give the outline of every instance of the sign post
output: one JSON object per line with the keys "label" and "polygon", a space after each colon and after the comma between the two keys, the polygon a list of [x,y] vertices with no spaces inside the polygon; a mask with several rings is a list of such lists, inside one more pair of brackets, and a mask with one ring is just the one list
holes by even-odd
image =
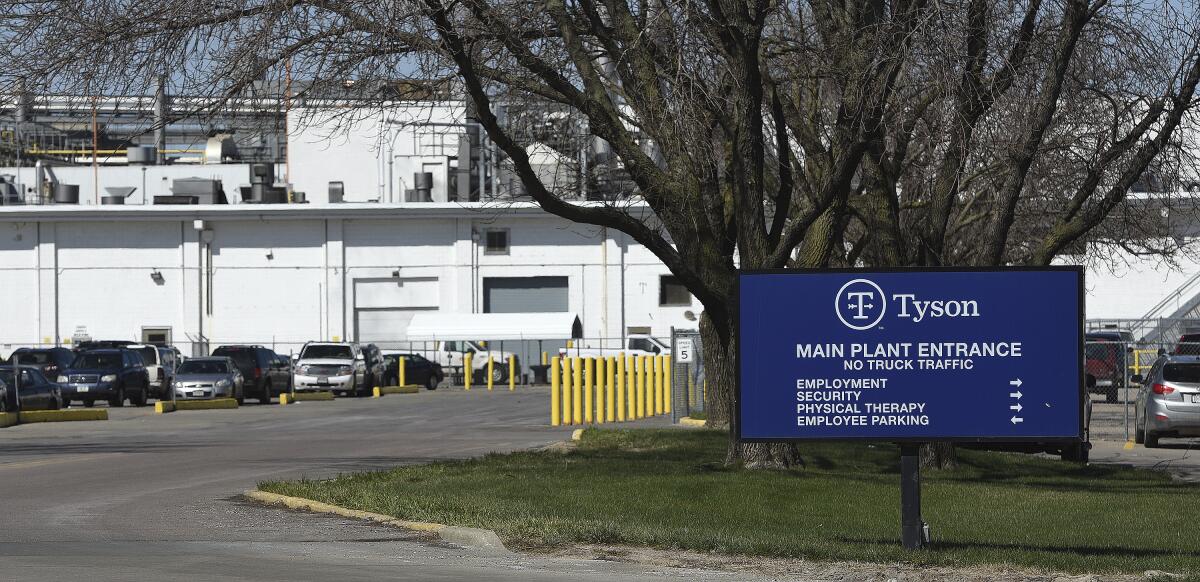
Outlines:
{"label": "sign post", "polygon": [[880,270],[815,270],[743,271],[739,276],[738,380],[735,431],[743,442],[791,442],[811,440],[856,440],[900,443],[901,451],[901,540],[905,548],[916,549],[928,544],[928,529],[920,514],[919,446],[932,441],[1064,445],[1081,442],[1084,434],[1083,313],[1082,268],[1076,267],[982,269],[926,268]]}

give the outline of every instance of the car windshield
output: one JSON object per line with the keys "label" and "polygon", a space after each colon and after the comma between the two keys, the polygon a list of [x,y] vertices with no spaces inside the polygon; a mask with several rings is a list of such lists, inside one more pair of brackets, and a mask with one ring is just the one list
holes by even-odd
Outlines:
{"label": "car windshield", "polygon": [[302,359],[316,359],[320,358],[341,359],[349,359],[353,358],[353,354],[352,350],[349,346],[339,345],[312,345],[305,348],[301,356]]}
{"label": "car windshield", "polygon": [[1190,383],[1200,383],[1200,363],[1170,363],[1165,365],[1163,372],[1163,376],[1164,380],[1169,382]]}
{"label": "car windshield", "polygon": [[86,369],[105,369],[120,368],[122,364],[122,359],[120,354],[116,353],[85,353],[77,358],[72,367]]}
{"label": "car windshield", "polygon": [[21,364],[39,365],[49,363],[51,360],[51,354],[47,352],[26,352],[18,351],[13,354],[13,358],[18,358]]}
{"label": "car windshield", "polygon": [[215,361],[207,361],[187,360],[178,368],[178,374],[222,374],[227,372],[226,363]]}
{"label": "car windshield", "polygon": [[147,347],[139,348],[134,350],[139,353],[145,363],[150,364],[157,362],[158,353],[157,348],[150,346]]}

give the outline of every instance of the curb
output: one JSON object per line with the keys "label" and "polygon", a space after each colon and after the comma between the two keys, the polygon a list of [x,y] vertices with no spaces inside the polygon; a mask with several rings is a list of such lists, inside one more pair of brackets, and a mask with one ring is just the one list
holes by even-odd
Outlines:
{"label": "curb", "polygon": [[418,393],[422,387],[415,385],[405,385],[401,386],[374,387],[373,391],[373,398],[379,398],[385,395],[396,394],[409,394]]}
{"label": "curb", "polygon": [[280,505],[290,509],[335,515],[343,517],[370,521],[394,527],[437,534],[443,541],[464,546],[508,552],[496,533],[490,530],[402,520],[390,516],[351,509],[303,498],[288,496],[251,489],[243,494],[245,498],[269,505]]}
{"label": "curb", "polygon": [[280,404],[285,405],[298,402],[309,401],[331,401],[335,399],[332,391],[320,391],[318,392],[299,392],[292,394],[285,393],[280,395]]}
{"label": "curb", "polygon": [[681,426],[702,428],[707,426],[707,420],[701,420],[695,419],[688,417],[684,417],[680,419],[679,423]]}
{"label": "curb", "polygon": [[238,409],[237,399],[231,398],[221,398],[223,399],[201,400],[177,400],[174,404],[174,410],[178,411],[189,410]]}
{"label": "curb", "polygon": [[4,428],[14,426],[19,423],[19,415],[16,413],[0,413],[0,428]]}
{"label": "curb", "polygon": [[52,410],[19,412],[19,423],[59,422],[108,420],[108,409],[67,409],[65,410]]}

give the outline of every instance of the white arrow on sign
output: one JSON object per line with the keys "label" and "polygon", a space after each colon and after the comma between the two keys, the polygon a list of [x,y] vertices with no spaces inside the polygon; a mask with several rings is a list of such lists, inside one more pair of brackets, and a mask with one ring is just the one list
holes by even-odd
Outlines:
{"label": "white arrow on sign", "polygon": [[1022,405],[1018,402],[1016,405],[1010,406],[1010,409],[1019,412],[1023,409]]}
{"label": "white arrow on sign", "polygon": [[1022,380],[1018,378],[1018,379],[1013,380],[1009,381],[1009,384],[1018,388],[1023,384]]}
{"label": "white arrow on sign", "polygon": [[1011,421],[1014,425],[1023,422],[1023,418],[1015,416],[1011,417]]}
{"label": "white arrow on sign", "polygon": [[1019,400],[1023,395],[1019,390],[1016,392],[1008,394],[1011,398],[1015,398]]}

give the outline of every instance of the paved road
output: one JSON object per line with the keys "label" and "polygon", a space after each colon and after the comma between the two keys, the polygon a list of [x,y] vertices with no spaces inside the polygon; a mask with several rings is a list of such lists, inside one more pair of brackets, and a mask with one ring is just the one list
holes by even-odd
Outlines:
{"label": "paved road", "polygon": [[[1200,438],[1162,439],[1160,448],[1148,449],[1141,445],[1133,445],[1127,449],[1125,426],[1127,413],[1130,425],[1130,439],[1132,434],[1133,403],[1126,408],[1125,403],[1110,404],[1094,399],[1091,432],[1092,448],[1089,459],[1094,463],[1120,464],[1167,471],[1179,478],[1187,481],[1200,482]],[[1133,397],[1135,392],[1130,391],[1128,396]]]}
{"label": "paved road", "polygon": [[5,509],[0,535],[0,579],[36,581],[74,579],[103,580],[647,580],[747,579],[746,575],[657,568],[608,562],[485,554],[423,539],[404,531],[338,518],[283,511],[241,502],[236,495],[262,480],[303,477],[322,478],[342,473],[538,446],[570,437],[570,429],[546,427],[546,389],[526,389],[516,392],[443,390],[375,399],[301,403],[290,407],[249,405],[230,411],[188,411],[156,416],[151,409],[113,409],[110,421],[24,425],[0,430],[0,505]]}

